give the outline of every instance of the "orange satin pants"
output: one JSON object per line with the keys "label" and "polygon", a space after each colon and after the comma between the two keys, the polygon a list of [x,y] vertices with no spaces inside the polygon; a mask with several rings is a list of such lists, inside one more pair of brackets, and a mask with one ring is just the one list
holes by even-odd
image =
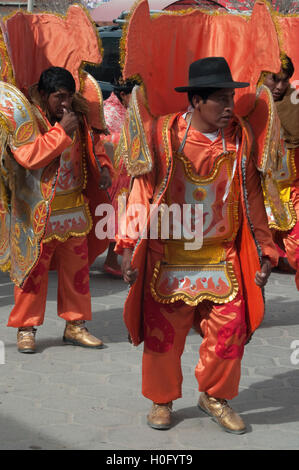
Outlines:
{"label": "orange satin pants", "polygon": [[88,246],[86,237],[72,237],[63,242],[55,240],[43,244],[42,254],[36,266],[33,270],[26,282],[23,289],[15,287],[15,304],[9,318],[7,326],[19,328],[20,327],[38,326],[43,323],[46,306],[48,283],[48,273],[53,262],[58,273],[58,290],[57,305],[58,315],[67,321],[82,320],[91,320],[91,299],[89,283]]}
{"label": "orange satin pants", "polygon": [[200,347],[200,358],[195,370],[199,391],[204,391],[217,398],[231,399],[237,395],[240,378],[241,364],[247,332],[244,303],[243,297],[239,294],[235,299],[227,304],[217,305],[206,300],[196,307],[192,307],[180,302],[164,305],[155,301],[148,292],[145,298],[144,307],[144,330],[145,334],[144,343],[142,381],[142,392],[144,396],[157,403],[166,403],[181,397],[182,378],[181,363],[181,356],[184,350],[186,336],[194,324],[204,337]]}

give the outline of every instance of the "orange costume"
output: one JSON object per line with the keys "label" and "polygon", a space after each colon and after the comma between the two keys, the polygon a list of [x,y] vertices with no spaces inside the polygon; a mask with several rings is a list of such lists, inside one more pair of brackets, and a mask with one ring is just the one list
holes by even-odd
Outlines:
{"label": "orange costume", "polygon": [[[98,134],[92,135],[91,128],[105,132],[101,91],[95,79],[82,70],[86,62],[97,64],[101,61],[101,46],[97,32],[85,9],[78,5],[72,5],[65,16],[48,13],[29,14],[19,11],[5,19],[1,25],[0,38],[0,52],[3,65],[0,84],[1,92],[0,104],[2,155],[0,191],[0,223],[2,238],[0,250],[0,265],[2,270],[9,270],[11,278],[15,284],[15,304],[8,322],[8,326],[23,327],[42,324],[44,315],[49,269],[57,268],[59,277],[58,290],[58,314],[68,321],[87,320],[91,318],[89,283],[89,265],[107,248],[108,240],[98,240],[95,234],[96,218],[96,207],[101,203],[109,203],[106,192],[98,188],[102,167],[107,167],[112,172],[111,162],[106,155]],[[53,126],[48,120],[44,103],[35,86],[42,72],[53,64],[68,70],[74,78],[76,86],[72,107],[79,121],[79,126],[71,139],[58,121]]]}
{"label": "orange costume", "polygon": [[[57,178],[50,205],[51,211],[39,221],[43,228],[44,235],[40,241],[40,256],[26,273],[23,279],[15,279],[16,283],[22,287],[15,286],[15,305],[8,320],[8,326],[17,327],[39,326],[43,323],[46,301],[49,269],[55,267],[58,271],[58,314],[67,321],[84,320],[91,320],[91,303],[89,287],[89,266],[100,252],[105,250],[107,243],[97,240],[94,233],[94,208],[102,202],[109,202],[105,193],[97,188],[100,177],[100,167],[106,166],[112,171],[111,162],[105,153],[100,138],[92,145],[92,139],[88,126],[84,120],[72,140],[58,123],[52,126],[37,106],[34,113],[39,116],[39,133],[32,142],[11,150],[17,163],[28,170],[42,170],[41,184],[47,183],[51,176]],[[55,177],[53,171],[57,173]]]}
{"label": "orange costume", "polygon": [[[262,321],[264,312],[264,303],[262,291],[254,282],[255,274],[260,268],[261,256],[269,257],[273,266],[277,263],[278,255],[268,227],[260,180],[252,155],[252,139],[250,127],[243,119],[234,117],[223,133],[214,136],[214,141],[188,125],[188,116],[180,113],[158,118],[154,127],[144,118],[143,125],[152,162],[135,155],[127,155],[127,169],[135,176],[128,203],[127,213],[135,214],[134,205],[139,204],[148,208],[176,204],[181,208],[186,204],[203,204],[203,243],[201,248],[185,248],[186,238],[176,239],[171,230],[169,238],[163,238],[160,230],[157,239],[150,239],[149,227],[156,210],[151,210],[148,226],[137,241],[127,236],[118,237],[117,252],[121,254],[124,248],[134,248],[131,268],[137,268],[139,273],[136,281],[131,288],[124,309],[124,319],[132,341],[136,346],[144,340],[143,369],[143,394],[156,403],[167,403],[180,397],[182,380],[180,360],[187,334],[192,326],[204,337],[200,349],[200,359],[195,370],[199,389],[215,397],[230,399],[237,395],[244,345]],[[175,221],[171,227],[181,223],[174,215]],[[128,149],[133,147],[129,141]]]}

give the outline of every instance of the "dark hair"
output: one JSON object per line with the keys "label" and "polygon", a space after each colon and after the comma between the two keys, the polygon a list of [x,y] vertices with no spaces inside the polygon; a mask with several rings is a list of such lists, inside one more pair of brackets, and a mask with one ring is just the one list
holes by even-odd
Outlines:
{"label": "dark hair", "polygon": [[116,96],[120,99],[120,93],[123,92],[126,94],[131,94],[134,87],[134,86],[138,85],[138,82],[134,80],[128,80],[124,81],[120,80],[114,85],[114,92]]}
{"label": "dark hair", "polygon": [[282,67],[283,72],[287,74],[288,78],[291,78],[294,72],[294,66],[292,61],[290,57],[286,55],[285,55],[282,60],[282,64],[281,69]]}
{"label": "dark hair", "polygon": [[38,87],[38,92],[44,91],[48,95],[57,91],[62,88],[63,88],[72,93],[75,93],[76,89],[76,84],[74,79],[71,73],[67,70],[61,67],[51,67],[42,72],[39,80]]}
{"label": "dark hair", "polygon": [[194,107],[193,104],[193,97],[197,95],[201,97],[204,102],[206,102],[206,101],[210,95],[219,90],[221,88],[217,88],[213,87],[210,88],[206,87],[208,88],[193,89],[188,91],[188,100],[192,107]]}

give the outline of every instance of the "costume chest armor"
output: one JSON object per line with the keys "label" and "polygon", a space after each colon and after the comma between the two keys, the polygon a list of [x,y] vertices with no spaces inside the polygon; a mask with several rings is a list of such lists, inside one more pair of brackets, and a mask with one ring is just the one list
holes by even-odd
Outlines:
{"label": "costume chest armor", "polygon": [[51,204],[51,215],[48,223],[44,243],[55,238],[61,241],[64,241],[71,236],[82,236],[87,234],[90,230],[92,226],[92,222],[88,207],[84,200],[82,191],[86,186],[87,176],[82,144],[83,140],[79,133],[80,132],[76,132],[73,139],[72,145],[61,154],[60,161],[60,168],[55,190],[55,196]]}
{"label": "costume chest armor", "polygon": [[[226,261],[225,243],[234,242],[239,226],[238,213],[240,189],[236,169],[236,152],[224,152],[216,158],[211,171],[206,176],[199,176],[195,171],[190,161],[181,153],[174,154],[173,170],[164,199],[165,206],[169,209],[174,206],[179,207],[180,211],[174,211],[174,216],[170,224],[169,238],[164,239],[162,227],[165,222],[163,212],[160,221],[160,239],[164,247],[164,258],[156,264],[151,285],[152,294],[157,301],[164,303],[171,303],[178,300],[182,300],[189,305],[196,305],[205,299],[218,303],[225,303],[231,301],[237,293],[238,285],[232,264]],[[191,238],[191,232],[199,223],[202,234],[201,247],[193,246]],[[201,205],[200,217],[197,217],[196,208]],[[182,214],[188,214],[186,221]],[[187,208],[184,213],[183,207]]]}

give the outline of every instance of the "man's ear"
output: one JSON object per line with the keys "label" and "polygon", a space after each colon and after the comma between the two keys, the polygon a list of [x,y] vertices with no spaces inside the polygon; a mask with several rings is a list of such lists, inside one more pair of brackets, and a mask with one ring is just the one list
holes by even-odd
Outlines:
{"label": "man's ear", "polygon": [[44,90],[42,90],[39,92],[43,102],[46,103],[48,98],[48,96]]}
{"label": "man's ear", "polygon": [[200,105],[202,101],[202,99],[200,95],[194,95],[192,99],[192,102],[194,109],[199,109]]}

